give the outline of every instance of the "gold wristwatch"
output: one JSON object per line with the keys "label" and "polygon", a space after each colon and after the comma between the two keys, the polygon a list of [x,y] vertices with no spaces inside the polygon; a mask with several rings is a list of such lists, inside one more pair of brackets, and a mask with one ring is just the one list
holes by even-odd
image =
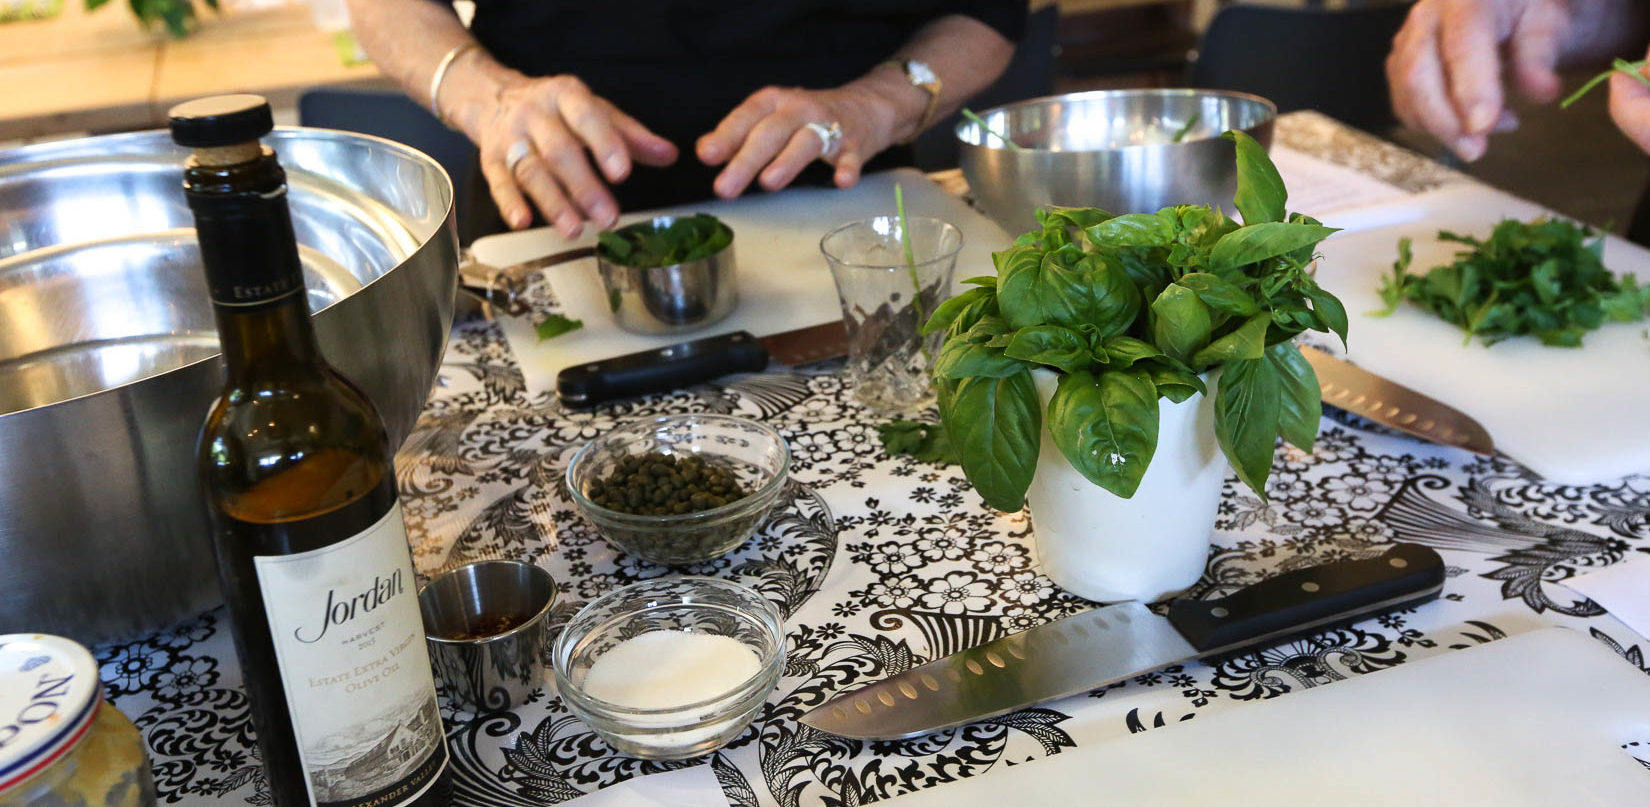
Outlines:
{"label": "gold wristwatch", "polygon": [[927,63],[913,59],[903,60],[894,59],[886,62],[900,69],[912,86],[922,90],[928,95],[928,102],[921,118],[912,135],[904,143],[910,143],[927,128],[932,121],[938,104],[942,88],[941,80]]}

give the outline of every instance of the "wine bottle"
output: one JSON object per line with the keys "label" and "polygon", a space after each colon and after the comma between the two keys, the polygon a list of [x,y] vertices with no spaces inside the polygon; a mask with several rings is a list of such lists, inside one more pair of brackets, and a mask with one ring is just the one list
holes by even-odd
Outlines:
{"label": "wine bottle", "polygon": [[370,399],[329,365],[318,347],[286,196],[286,178],[275,154],[259,141],[274,128],[269,104],[259,96],[233,94],[183,103],[169,111],[173,140],[195,150],[184,170],[184,191],[194,216],[227,379],[203,426],[198,448],[200,476],[211,519],[218,570],[270,792],[277,807],[386,807],[446,804],[451,791],[444,774],[448,758],[424,636],[386,430]]}

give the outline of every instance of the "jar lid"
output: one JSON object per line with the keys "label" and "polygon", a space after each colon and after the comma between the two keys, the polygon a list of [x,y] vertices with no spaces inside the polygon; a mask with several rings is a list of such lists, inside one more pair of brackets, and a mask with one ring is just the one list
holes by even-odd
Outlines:
{"label": "jar lid", "polygon": [[70,639],[42,634],[0,634],[0,794],[56,763],[86,735],[102,696],[96,661],[87,649]]}

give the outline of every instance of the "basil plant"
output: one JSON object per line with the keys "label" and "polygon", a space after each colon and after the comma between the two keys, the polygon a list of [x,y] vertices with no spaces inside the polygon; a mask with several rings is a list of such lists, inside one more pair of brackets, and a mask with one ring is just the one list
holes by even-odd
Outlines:
{"label": "basil plant", "polygon": [[1041,229],[1022,235],[1008,250],[993,254],[998,276],[966,280],[975,287],[940,305],[924,329],[947,334],[934,368],[941,420],[969,480],[989,505],[1008,512],[1021,509],[1036,466],[1044,418],[1030,371],[1044,366],[1061,376],[1045,414],[1052,441],[1083,477],[1121,497],[1132,497],[1154,455],[1159,431],[1159,397],[1179,404],[1196,393],[1208,394],[1202,375],[1219,368],[1214,399],[1218,442],[1241,480],[1264,499],[1277,436],[1310,451],[1321,416],[1320,390],[1313,372],[1291,340],[1304,330],[1332,332],[1345,341],[1348,319],[1341,301],[1318,286],[1309,271],[1316,245],[1336,231],[1305,215],[1286,213],[1287,190],[1263,147],[1246,134],[1232,130],[1223,136],[1236,144],[1238,187],[1234,202],[1243,224],[1208,206],[1176,206],[1150,214],[1113,215],[1094,208],[1047,208],[1037,213]]}

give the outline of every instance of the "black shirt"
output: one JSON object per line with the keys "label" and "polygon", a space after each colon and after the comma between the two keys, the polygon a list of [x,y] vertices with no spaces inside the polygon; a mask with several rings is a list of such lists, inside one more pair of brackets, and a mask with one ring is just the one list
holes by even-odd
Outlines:
{"label": "black shirt", "polygon": [[[843,85],[887,59],[923,25],[951,13],[977,18],[1014,41],[1022,35],[1028,8],[1024,0],[633,0],[478,0],[471,32],[500,63],[533,76],[571,74],[656,133],[675,143],[680,152],[676,163],[667,170],[638,166],[627,181],[613,188],[622,208],[632,210],[711,197],[711,182],[720,169],[703,166],[694,153],[695,142],[755,90],[768,85],[821,89]],[[828,167],[816,164],[814,179],[830,179]]]}

